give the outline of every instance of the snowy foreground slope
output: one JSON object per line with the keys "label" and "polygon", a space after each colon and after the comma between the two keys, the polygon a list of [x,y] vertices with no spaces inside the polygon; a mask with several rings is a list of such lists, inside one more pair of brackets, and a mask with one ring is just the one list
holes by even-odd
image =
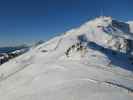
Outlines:
{"label": "snowy foreground slope", "polygon": [[84,24],[80,27],[76,29],[73,29],[63,34],[52,39],[45,43],[39,45],[33,48],[28,52],[0,66],[0,100],[133,100],[133,75],[132,46],[133,34],[128,26],[129,24],[121,22],[114,20],[110,17],[100,17],[88,22]]}

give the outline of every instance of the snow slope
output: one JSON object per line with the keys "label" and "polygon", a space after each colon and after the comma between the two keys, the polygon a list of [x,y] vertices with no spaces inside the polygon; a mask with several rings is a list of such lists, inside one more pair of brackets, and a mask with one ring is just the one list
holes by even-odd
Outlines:
{"label": "snow slope", "polygon": [[[123,48],[128,48],[124,41],[127,39],[133,40],[132,33],[127,28],[126,23],[124,26],[120,27],[115,26],[113,23],[114,20],[110,17],[101,17],[90,21],[84,24],[80,27],[69,31],[48,41],[48,42],[41,44],[38,46],[33,48],[28,52],[0,66],[0,99],[3,100],[108,100],[132,100],[133,96],[133,70],[132,65],[128,59],[127,51]],[[119,44],[124,47],[120,49],[114,46],[119,43]],[[120,23],[115,20],[115,22]],[[107,42],[110,41],[110,43]]]}

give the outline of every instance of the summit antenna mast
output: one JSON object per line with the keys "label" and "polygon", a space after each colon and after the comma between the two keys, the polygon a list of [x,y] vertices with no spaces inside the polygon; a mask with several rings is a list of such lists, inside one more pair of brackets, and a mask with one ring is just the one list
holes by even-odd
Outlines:
{"label": "summit antenna mast", "polygon": [[100,13],[102,14],[100,14],[102,18],[104,17],[103,12],[103,8],[101,8],[101,12]]}

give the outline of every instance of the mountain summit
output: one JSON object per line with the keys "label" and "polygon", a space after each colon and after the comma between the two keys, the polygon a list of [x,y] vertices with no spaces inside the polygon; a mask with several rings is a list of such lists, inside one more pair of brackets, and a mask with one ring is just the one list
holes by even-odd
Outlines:
{"label": "mountain summit", "polygon": [[71,30],[46,42],[33,47],[26,53],[16,58],[11,60],[0,67],[0,99],[5,100],[90,100],[107,100],[105,99],[114,100],[132,100],[133,96],[133,58],[132,54],[133,50],[133,40],[132,25],[128,23],[115,20],[111,17],[101,16],[86,23],[77,28]]}
{"label": "mountain summit", "polygon": [[96,43],[104,47],[123,51],[126,52],[128,52],[132,50],[129,50],[133,48],[132,45],[133,34],[130,30],[130,25],[126,23],[122,22],[116,20],[111,18],[112,17],[106,17],[100,16],[102,17],[97,18],[82,25],[80,28],[74,29],[70,31],[69,30],[67,34],[74,35],[72,34],[77,35],[79,35],[84,34],[87,38],[88,40]]}

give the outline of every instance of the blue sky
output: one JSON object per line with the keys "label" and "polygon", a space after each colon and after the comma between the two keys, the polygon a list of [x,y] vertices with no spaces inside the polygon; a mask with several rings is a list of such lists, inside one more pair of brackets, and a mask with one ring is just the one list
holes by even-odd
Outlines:
{"label": "blue sky", "polygon": [[31,43],[40,40],[46,40],[74,27],[76,27],[93,18],[100,15],[101,9],[103,9],[103,14],[109,16],[111,16],[117,19],[126,21],[129,20],[133,20],[133,0],[0,0],[0,46],[17,45],[25,43]]}

